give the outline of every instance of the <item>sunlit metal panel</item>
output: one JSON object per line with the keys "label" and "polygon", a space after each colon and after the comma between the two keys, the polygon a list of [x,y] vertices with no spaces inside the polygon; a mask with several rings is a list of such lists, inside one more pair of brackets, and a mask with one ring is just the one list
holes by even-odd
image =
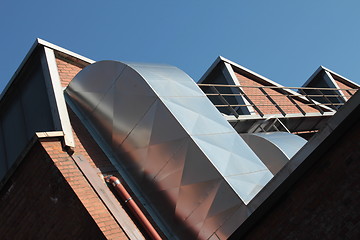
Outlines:
{"label": "sunlit metal panel", "polygon": [[[133,178],[143,193],[177,236],[181,238],[209,238],[236,210],[244,207],[266,184],[273,176],[269,170],[231,126],[222,116],[190,77],[176,67],[165,65],[143,64],[128,64],[112,61],[102,61],[89,66],[79,73],[68,86],[67,93],[91,122],[116,155],[119,162]],[[241,218],[230,227],[233,231],[239,226]]]}
{"label": "sunlit metal panel", "polygon": [[241,135],[246,142],[257,155],[264,163],[274,175],[305,145],[307,141],[299,136],[286,132],[271,132],[267,133],[263,133],[241,134]]}

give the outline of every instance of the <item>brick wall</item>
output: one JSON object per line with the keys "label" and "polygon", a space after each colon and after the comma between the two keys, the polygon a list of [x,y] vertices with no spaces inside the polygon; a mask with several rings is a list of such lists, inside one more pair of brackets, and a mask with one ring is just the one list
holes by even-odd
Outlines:
{"label": "brick wall", "polygon": [[[334,74],[330,73],[336,83],[340,89],[357,89],[357,87],[343,79],[338,76]],[[350,94],[345,90],[341,90],[341,91],[347,99],[348,100],[349,100],[351,96],[355,94],[356,91],[351,90],[350,93],[352,94]]]}
{"label": "brick wall", "polygon": [[[243,90],[248,96],[251,100],[260,110],[264,114],[282,114],[271,102],[264,94],[259,88],[255,88],[243,87]],[[281,108],[286,114],[295,113],[301,113],[299,109],[283,94],[273,89],[264,88],[267,94],[271,96],[271,97]],[[260,87],[265,85],[258,82],[254,80],[235,72],[235,74],[239,81],[240,85],[247,86],[251,86]],[[294,99],[295,102],[307,113],[319,112],[314,108],[306,105],[302,102]]]}
{"label": "brick wall", "polygon": [[342,239],[360,239],[360,160],[360,144],[359,140],[360,130],[360,125],[358,121],[355,126],[338,139],[334,146],[328,146],[328,152],[321,156],[308,172],[285,194],[280,199],[272,209],[260,220],[254,226],[243,239]]}
{"label": "brick wall", "polygon": [[[335,80],[335,81],[340,89],[349,89],[353,87],[348,86],[345,84],[337,80]],[[340,90],[344,95],[347,99],[348,100],[350,99],[351,95],[345,90]],[[355,93],[354,91],[350,91],[352,95],[353,94]]]}
{"label": "brick wall", "polygon": [[62,87],[66,87],[75,76],[80,71],[86,66],[84,65],[82,66],[78,64],[73,63],[70,61],[64,58],[57,56],[56,59],[56,61],[60,78],[62,86]]}
{"label": "brick wall", "polygon": [[76,165],[74,161],[68,153],[62,150],[62,146],[60,141],[48,140],[50,141],[43,141],[41,142],[44,148],[52,159],[75,193],[94,220],[106,237],[108,239],[128,239],[124,232],[107,209],[103,203],[99,198]]}
{"label": "brick wall", "polygon": [[39,143],[36,143],[0,192],[0,238],[5,240],[20,239],[106,239],[101,231],[75,194],[72,189]]}

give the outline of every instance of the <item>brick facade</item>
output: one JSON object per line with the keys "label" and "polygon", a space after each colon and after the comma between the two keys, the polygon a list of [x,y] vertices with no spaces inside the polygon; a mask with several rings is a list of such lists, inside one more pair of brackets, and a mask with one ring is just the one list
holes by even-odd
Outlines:
{"label": "brick facade", "polygon": [[77,166],[71,156],[66,152],[62,150],[61,141],[42,141],[42,145],[56,165],[60,171],[74,191],[75,193],[97,224],[108,240],[109,239],[128,239],[124,233],[111,214],[106,207],[99,198],[85,178],[83,174]]}
{"label": "brick facade", "polygon": [[[347,85],[342,82],[338,81],[340,80],[335,80],[336,83],[340,89],[353,89],[353,88]],[[348,100],[352,97],[351,96],[346,90],[341,90],[342,94],[343,93],[347,100]],[[354,91],[351,91],[351,94],[354,94]]]}
{"label": "brick facade", "polygon": [[[267,86],[241,74],[234,72],[240,84],[241,85],[246,87],[242,88],[244,92],[251,100],[260,110],[264,114],[282,114],[271,102],[258,87]],[[264,88],[267,94],[271,96],[271,97],[280,107],[286,114],[297,113],[301,113],[299,109],[283,94],[273,89]],[[314,113],[314,112],[318,113],[318,110],[310,106],[308,106],[302,102],[298,100],[294,99],[295,102],[307,113]],[[255,86],[250,88],[245,86]]]}
{"label": "brick facade", "polygon": [[66,87],[70,82],[76,75],[78,72],[82,70],[85,65],[76,64],[64,58],[57,56],[56,59],[56,63],[57,65],[62,87]]}
{"label": "brick facade", "polygon": [[[1,214],[0,221],[0,238],[5,240],[20,239],[105,239],[105,237],[95,222],[76,195],[66,179],[56,166],[39,142],[34,145],[30,151],[7,182],[0,192],[0,210]],[[69,172],[74,171],[74,167],[67,167],[63,166],[62,168]],[[59,142],[52,147],[53,151],[58,148]],[[46,142],[46,144],[50,149],[50,144]],[[56,156],[61,158],[61,154]]]}
{"label": "brick facade", "polygon": [[339,137],[333,146],[328,146],[328,150],[324,155],[320,157],[308,172],[304,175],[277,202],[275,206],[260,220],[254,224],[254,226],[247,234],[244,238],[248,240],[255,239],[356,239],[360,239],[360,187],[359,183],[360,179],[360,144],[359,140],[360,130],[360,125],[358,121],[356,125],[349,129],[343,136]]}

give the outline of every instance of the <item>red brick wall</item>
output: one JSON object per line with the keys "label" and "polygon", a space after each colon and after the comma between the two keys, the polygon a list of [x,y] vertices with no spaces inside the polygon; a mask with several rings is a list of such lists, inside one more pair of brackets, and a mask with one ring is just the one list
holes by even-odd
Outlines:
{"label": "red brick wall", "polygon": [[[358,89],[355,86],[347,82],[341,78],[334,74],[330,73],[333,78],[340,89]],[[341,90],[341,91],[347,99],[348,100],[349,100],[351,96],[355,94],[356,91],[352,90],[350,91],[352,95],[351,95],[345,90]]]}
{"label": "red brick wall", "polygon": [[[281,113],[262,92],[259,88],[254,88],[244,87],[243,90],[248,96],[251,100],[260,110],[264,114],[281,114]],[[286,96],[279,92],[273,89],[264,88],[267,94],[271,96],[271,97],[281,108],[286,114],[295,113],[301,113],[299,109],[294,105],[292,103]],[[251,86],[260,87],[264,85],[254,80],[235,72],[235,74],[239,81],[240,85],[247,86]],[[299,101],[294,99],[295,102],[307,113],[319,112],[315,108],[308,106],[303,103]]]}
{"label": "red brick wall", "polygon": [[60,172],[46,153],[39,143],[36,143],[0,192],[0,239],[15,239],[106,239],[101,231],[75,194]]}
{"label": "red brick wall", "polygon": [[106,237],[108,239],[128,239],[126,235],[102,202],[92,188],[76,165],[73,159],[69,156],[67,152],[63,151],[62,148],[61,142],[49,140],[50,141],[42,141],[42,145],[52,159],[75,193]]}
{"label": "red brick wall", "polygon": [[317,161],[312,167],[277,203],[248,233],[244,239],[345,239],[360,239],[360,146],[359,138],[360,132],[360,125],[358,121],[356,126],[349,130],[346,134],[339,138],[334,146],[329,146],[329,150],[322,156]]}
{"label": "red brick wall", "polygon": [[[340,89],[349,89],[352,88],[348,86],[341,82],[337,80],[335,80],[335,81]],[[351,95],[345,90],[340,90],[344,95],[347,99],[348,100],[350,99]],[[352,94],[356,93],[354,92],[356,91],[351,91]]]}
{"label": "red brick wall", "polygon": [[72,63],[71,62],[57,57],[56,60],[57,65],[62,87],[66,87],[70,82],[76,75],[79,71],[83,69],[83,67],[78,66]]}

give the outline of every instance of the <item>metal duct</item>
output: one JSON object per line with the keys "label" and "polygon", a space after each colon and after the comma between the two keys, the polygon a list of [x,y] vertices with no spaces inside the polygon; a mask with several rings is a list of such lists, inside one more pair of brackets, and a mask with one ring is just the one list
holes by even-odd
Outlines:
{"label": "metal duct", "polygon": [[[116,155],[117,161],[136,184],[147,201],[143,203],[145,207],[151,206],[171,230],[167,233],[174,233],[168,238],[195,239],[208,239],[217,231],[217,235],[223,238],[229,237],[249,214],[245,206],[267,183],[273,176],[269,170],[231,126],[222,116],[190,77],[178,68],[166,65],[136,64],[128,64],[112,61],[101,61],[86,67],[72,80],[66,92]],[[239,214],[237,220],[230,223],[222,233],[218,229],[236,210]]]}
{"label": "metal duct", "polygon": [[299,136],[286,132],[270,132],[266,133],[240,134],[245,141],[268,168],[274,175],[305,145],[307,141]]}

